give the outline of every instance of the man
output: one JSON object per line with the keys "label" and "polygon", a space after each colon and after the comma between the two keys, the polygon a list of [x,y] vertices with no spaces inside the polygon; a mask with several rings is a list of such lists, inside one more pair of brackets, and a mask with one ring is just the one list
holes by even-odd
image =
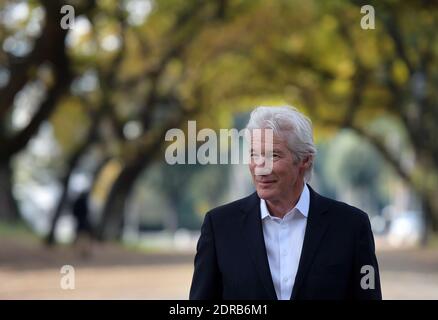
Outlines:
{"label": "man", "polygon": [[[310,179],[316,150],[313,141],[312,127],[309,119],[291,107],[258,107],[252,112],[247,128],[252,133],[258,130],[261,134],[252,134],[250,170],[256,192],[247,197],[214,209],[206,214],[197,247],[194,272],[189,299],[297,299],[381,299],[380,279],[372,232],[367,214],[356,208],[324,197],[315,192],[307,183]],[[270,131],[272,139],[268,139]]]}

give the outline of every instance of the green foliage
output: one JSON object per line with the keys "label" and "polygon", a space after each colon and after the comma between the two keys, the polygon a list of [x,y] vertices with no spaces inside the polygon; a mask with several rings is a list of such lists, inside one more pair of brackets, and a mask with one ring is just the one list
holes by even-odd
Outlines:
{"label": "green foliage", "polygon": [[[202,1],[157,0],[151,2],[151,10],[141,23],[133,24],[129,18],[134,12],[126,11],[128,1],[97,1],[97,7],[79,16],[86,27],[66,48],[75,77],[75,83],[84,86],[81,90],[72,89],[61,101],[50,119],[66,160],[84,138],[89,127],[99,126],[99,142],[110,158],[118,158],[127,167],[143,153],[147,154],[163,148],[148,149],[143,147],[155,139],[150,129],[165,129],[168,118],[183,119],[181,113],[188,110],[198,110],[189,118],[198,120],[198,129],[209,127],[214,129],[231,127],[236,114],[246,112],[260,104],[293,104],[312,118],[317,142],[335,136],[339,128],[351,128],[366,137],[399,173],[419,191],[429,193],[438,187],[437,177],[438,147],[436,141],[438,117],[437,94],[438,73],[437,8],[433,1],[369,1],[376,9],[376,30],[360,29],[360,2],[346,0],[324,1],[311,0],[307,1],[290,0],[264,1],[256,0]],[[202,212],[205,207],[212,205],[225,182],[219,170],[194,167],[163,168],[157,178],[168,199],[177,199],[175,206],[182,212]],[[344,141],[348,148],[331,152],[329,169],[335,172],[348,172],[348,176],[336,177],[344,184],[377,186],[382,172],[377,157],[366,144],[348,139]],[[396,134],[400,140],[399,148],[394,148],[385,128],[386,119],[392,119],[398,128]],[[397,155],[408,152],[416,154],[415,170],[406,170]],[[124,130],[129,122],[139,123],[142,130],[137,137],[127,138]],[[102,106],[103,116],[95,125],[90,120],[90,111],[96,110],[95,106]],[[0,29],[1,41],[24,26],[20,25],[7,30]],[[85,73],[94,74],[95,86],[90,85],[82,78]],[[183,198],[177,191],[182,185],[188,193]],[[1,51],[0,64],[6,65],[6,55]],[[36,10],[37,1],[31,1],[31,11]],[[185,130],[185,121],[175,123]],[[376,130],[377,119],[384,121]],[[197,203],[197,199],[204,199],[204,203]],[[370,139],[369,134],[375,135],[376,139]],[[426,188],[421,181],[428,181]]]}

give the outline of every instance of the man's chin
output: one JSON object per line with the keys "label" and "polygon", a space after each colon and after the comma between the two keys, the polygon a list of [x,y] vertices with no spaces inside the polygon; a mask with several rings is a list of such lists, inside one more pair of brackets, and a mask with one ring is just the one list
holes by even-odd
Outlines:
{"label": "man's chin", "polygon": [[264,188],[257,188],[256,190],[259,197],[260,198],[266,200],[267,200],[271,199],[274,195],[274,194],[273,190],[268,189]]}

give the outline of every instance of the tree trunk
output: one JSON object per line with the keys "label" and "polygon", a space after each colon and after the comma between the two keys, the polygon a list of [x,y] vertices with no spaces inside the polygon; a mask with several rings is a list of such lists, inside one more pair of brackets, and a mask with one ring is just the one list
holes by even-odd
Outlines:
{"label": "tree trunk", "polygon": [[65,203],[68,199],[69,185],[72,173],[77,166],[81,157],[87,150],[97,139],[98,129],[99,122],[103,114],[104,108],[101,106],[98,110],[90,115],[91,121],[90,128],[88,129],[88,133],[85,137],[81,145],[76,149],[71,157],[68,162],[68,166],[67,170],[65,174],[61,179],[62,191],[61,197],[58,201],[54,214],[53,214],[51,223],[50,230],[46,238],[46,244],[53,245],[55,241],[55,235],[56,225],[60,217]]}
{"label": "tree trunk", "polygon": [[422,239],[421,240],[421,245],[426,246],[429,242],[430,238],[432,234],[438,234],[438,216],[437,218],[438,210],[438,202],[436,198],[436,195],[431,192],[424,192],[421,196],[422,208],[424,216],[425,227],[425,231]]}
{"label": "tree trunk", "polygon": [[20,220],[20,216],[18,207],[17,203],[13,194],[12,171],[10,161],[9,159],[0,161],[0,221],[10,223],[14,222],[15,223]]}
{"label": "tree trunk", "polygon": [[64,205],[67,200],[68,196],[68,187],[71,176],[71,174],[73,170],[73,168],[69,168],[67,173],[62,180],[62,193],[59,199],[57,204],[53,215],[51,218],[50,230],[45,240],[46,240],[46,244],[50,246],[54,244],[55,244],[55,232],[57,223],[61,215]]}
{"label": "tree trunk", "polygon": [[108,240],[118,240],[121,238],[123,229],[123,220],[126,202],[129,196],[136,179],[146,165],[147,160],[142,163],[138,163],[133,165],[129,165],[122,169],[119,175],[116,179],[106,199],[103,210],[100,223],[98,227],[98,238],[103,241]]}

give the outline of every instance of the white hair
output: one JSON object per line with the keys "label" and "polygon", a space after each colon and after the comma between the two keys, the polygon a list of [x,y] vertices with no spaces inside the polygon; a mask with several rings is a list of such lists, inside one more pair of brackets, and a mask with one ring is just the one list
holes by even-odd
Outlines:
{"label": "white hair", "polygon": [[288,148],[296,158],[296,161],[301,161],[306,157],[310,156],[310,165],[304,175],[305,182],[310,181],[312,174],[314,159],[317,151],[313,141],[312,124],[310,119],[298,111],[295,107],[287,106],[280,106],[276,107],[270,106],[260,106],[253,110],[246,128],[250,130],[255,129],[272,129],[274,135],[286,141]]}

